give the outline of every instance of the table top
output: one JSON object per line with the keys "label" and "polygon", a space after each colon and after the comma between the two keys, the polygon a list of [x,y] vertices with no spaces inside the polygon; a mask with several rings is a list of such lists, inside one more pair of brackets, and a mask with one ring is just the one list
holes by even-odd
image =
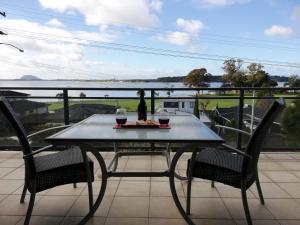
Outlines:
{"label": "table top", "polygon": [[[154,142],[189,143],[202,143],[208,145],[219,145],[225,141],[202,122],[192,115],[175,115],[169,116],[171,129],[144,129],[139,128],[135,129],[114,129],[113,127],[116,123],[116,115],[104,114],[96,114],[84,120],[45,139],[47,141],[54,143],[58,143],[65,144],[70,143],[111,142]],[[136,121],[137,117],[134,115],[127,115],[127,121]],[[158,119],[158,116],[151,116],[147,119]]]}

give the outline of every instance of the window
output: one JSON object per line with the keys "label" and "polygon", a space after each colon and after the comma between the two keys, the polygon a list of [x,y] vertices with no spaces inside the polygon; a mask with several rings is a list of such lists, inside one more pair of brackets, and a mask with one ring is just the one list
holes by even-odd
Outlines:
{"label": "window", "polygon": [[185,108],[185,102],[182,102],[182,108]]}
{"label": "window", "polygon": [[178,108],[178,102],[164,102],[164,108]]}
{"label": "window", "polygon": [[195,103],[194,102],[190,102],[190,108],[194,108]]}

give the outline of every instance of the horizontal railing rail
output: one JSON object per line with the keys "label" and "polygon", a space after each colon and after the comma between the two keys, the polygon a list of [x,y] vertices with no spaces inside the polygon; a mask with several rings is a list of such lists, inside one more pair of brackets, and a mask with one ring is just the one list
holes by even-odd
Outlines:
{"label": "horizontal railing rail", "polygon": [[[0,91],[11,90],[29,90],[34,91],[53,90],[62,92],[62,96],[11,96],[6,96],[7,98],[16,99],[57,99],[62,100],[64,108],[64,121],[65,125],[70,125],[69,110],[69,100],[104,100],[102,99],[111,100],[139,100],[138,96],[134,97],[110,96],[95,96],[77,97],[68,95],[70,91],[122,91],[134,91],[136,92],[142,89],[150,92],[150,97],[146,95],[145,99],[150,100],[150,110],[151,114],[155,114],[155,100],[172,99],[203,99],[238,100],[238,120],[237,129],[242,129],[243,125],[243,120],[244,104],[245,100],[274,99],[282,98],[287,99],[300,99],[300,91],[300,87],[228,87],[203,87],[195,88],[191,87],[181,88],[172,87],[168,88],[154,88],[150,87],[144,88],[112,88],[106,87],[102,88],[90,87],[16,87],[13,86],[9,87],[0,87]],[[156,96],[156,91],[164,91],[179,92],[194,91],[199,95],[181,96]],[[235,96],[230,95],[228,96],[223,93],[217,93],[213,96],[207,93],[202,94],[201,91],[215,91],[224,92],[235,91]],[[237,148],[242,148],[242,134],[237,134]],[[246,94],[252,94],[253,91],[257,92],[261,91],[265,91],[266,95],[264,96],[252,96]],[[279,95],[282,94],[282,96],[276,96],[270,95],[271,93]]]}

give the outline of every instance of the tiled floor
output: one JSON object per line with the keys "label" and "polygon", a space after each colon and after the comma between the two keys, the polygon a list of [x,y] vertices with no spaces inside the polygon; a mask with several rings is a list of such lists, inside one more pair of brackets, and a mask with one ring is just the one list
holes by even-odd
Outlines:
{"label": "tiled floor", "polygon": [[[169,225],[181,225],[185,223],[178,212],[172,199],[167,178],[114,178],[109,181],[105,197],[100,207],[88,224],[111,225]],[[262,155],[259,163],[261,183],[266,202],[264,206],[259,203],[257,191],[254,185],[248,190],[249,205],[254,224],[265,225],[300,225],[300,153],[267,153]],[[216,225],[246,224],[239,190],[217,183],[215,188],[211,188],[209,181],[195,180],[192,189],[192,217],[196,224],[203,225]],[[38,194],[31,221],[31,224],[51,225],[62,224],[67,225],[76,223],[88,212],[88,201],[86,184],[79,184],[75,190],[72,185],[64,185]],[[17,152],[0,152],[0,225],[7,225],[22,224],[28,203],[28,195],[25,204],[20,204],[19,201],[23,183],[24,169],[21,154]],[[120,165],[120,170],[130,170],[156,171],[166,168],[166,164],[163,158],[159,156],[148,157],[142,156],[138,157],[122,158]],[[181,202],[185,206],[186,183],[178,180],[176,186]],[[178,172],[184,175],[188,155],[184,155],[178,167]],[[93,185],[95,196],[99,190],[100,184],[98,176]],[[108,162],[112,154],[103,153]]]}

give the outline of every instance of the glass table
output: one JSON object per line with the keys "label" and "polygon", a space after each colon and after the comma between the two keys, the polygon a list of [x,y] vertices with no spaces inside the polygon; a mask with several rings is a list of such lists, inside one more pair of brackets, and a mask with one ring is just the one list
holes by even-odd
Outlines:
{"label": "glass table", "polygon": [[[170,129],[154,129],[146,128],[114,129],[116,115],[100,114],[96,114],[80,122],[45,139],[54,145],[75,145],[80,147],[85,152],[89,151],[94,155],[100,165],[101,173],[101,187],[97,198],[89,212],[82,220],[79,224],[85,224],[98,208],[104,195],[106,189],[107,179],[111,177],[168,177],[169,179],[172,196],[177,207],[181,214],[188,224],[193,224],[192,220],[187,215],[180,202],[175,188],[176,166],[179,159],[184,152],[194,152],[207,147],[217,147],[225,141],[215,133],[195,116],[191,115],[174,115],[170,116]],[[106,143],[116,144],[128,142],[139,143],[143,142],[148,143],[166,143],[168,147],[166,153],[168,155],[167,159],[169,168],[165,171],[153,172],[125,172],[116,172],[117,158],[124,153],[115,150],[115,156],[110,164],[107,166],[102,156],[95,147],[96,143]],[[184,147],[177,150],[173,158],[170,157],[170,144],[184,144]],[[134,121],[137,119],[135,115],[127,115],[127,121]],[[155,116],[148,116],[148,119],[159,119]],[[147,152],[154,155],[157,152]],[[148,154],[146,152],[142,154]]]}

